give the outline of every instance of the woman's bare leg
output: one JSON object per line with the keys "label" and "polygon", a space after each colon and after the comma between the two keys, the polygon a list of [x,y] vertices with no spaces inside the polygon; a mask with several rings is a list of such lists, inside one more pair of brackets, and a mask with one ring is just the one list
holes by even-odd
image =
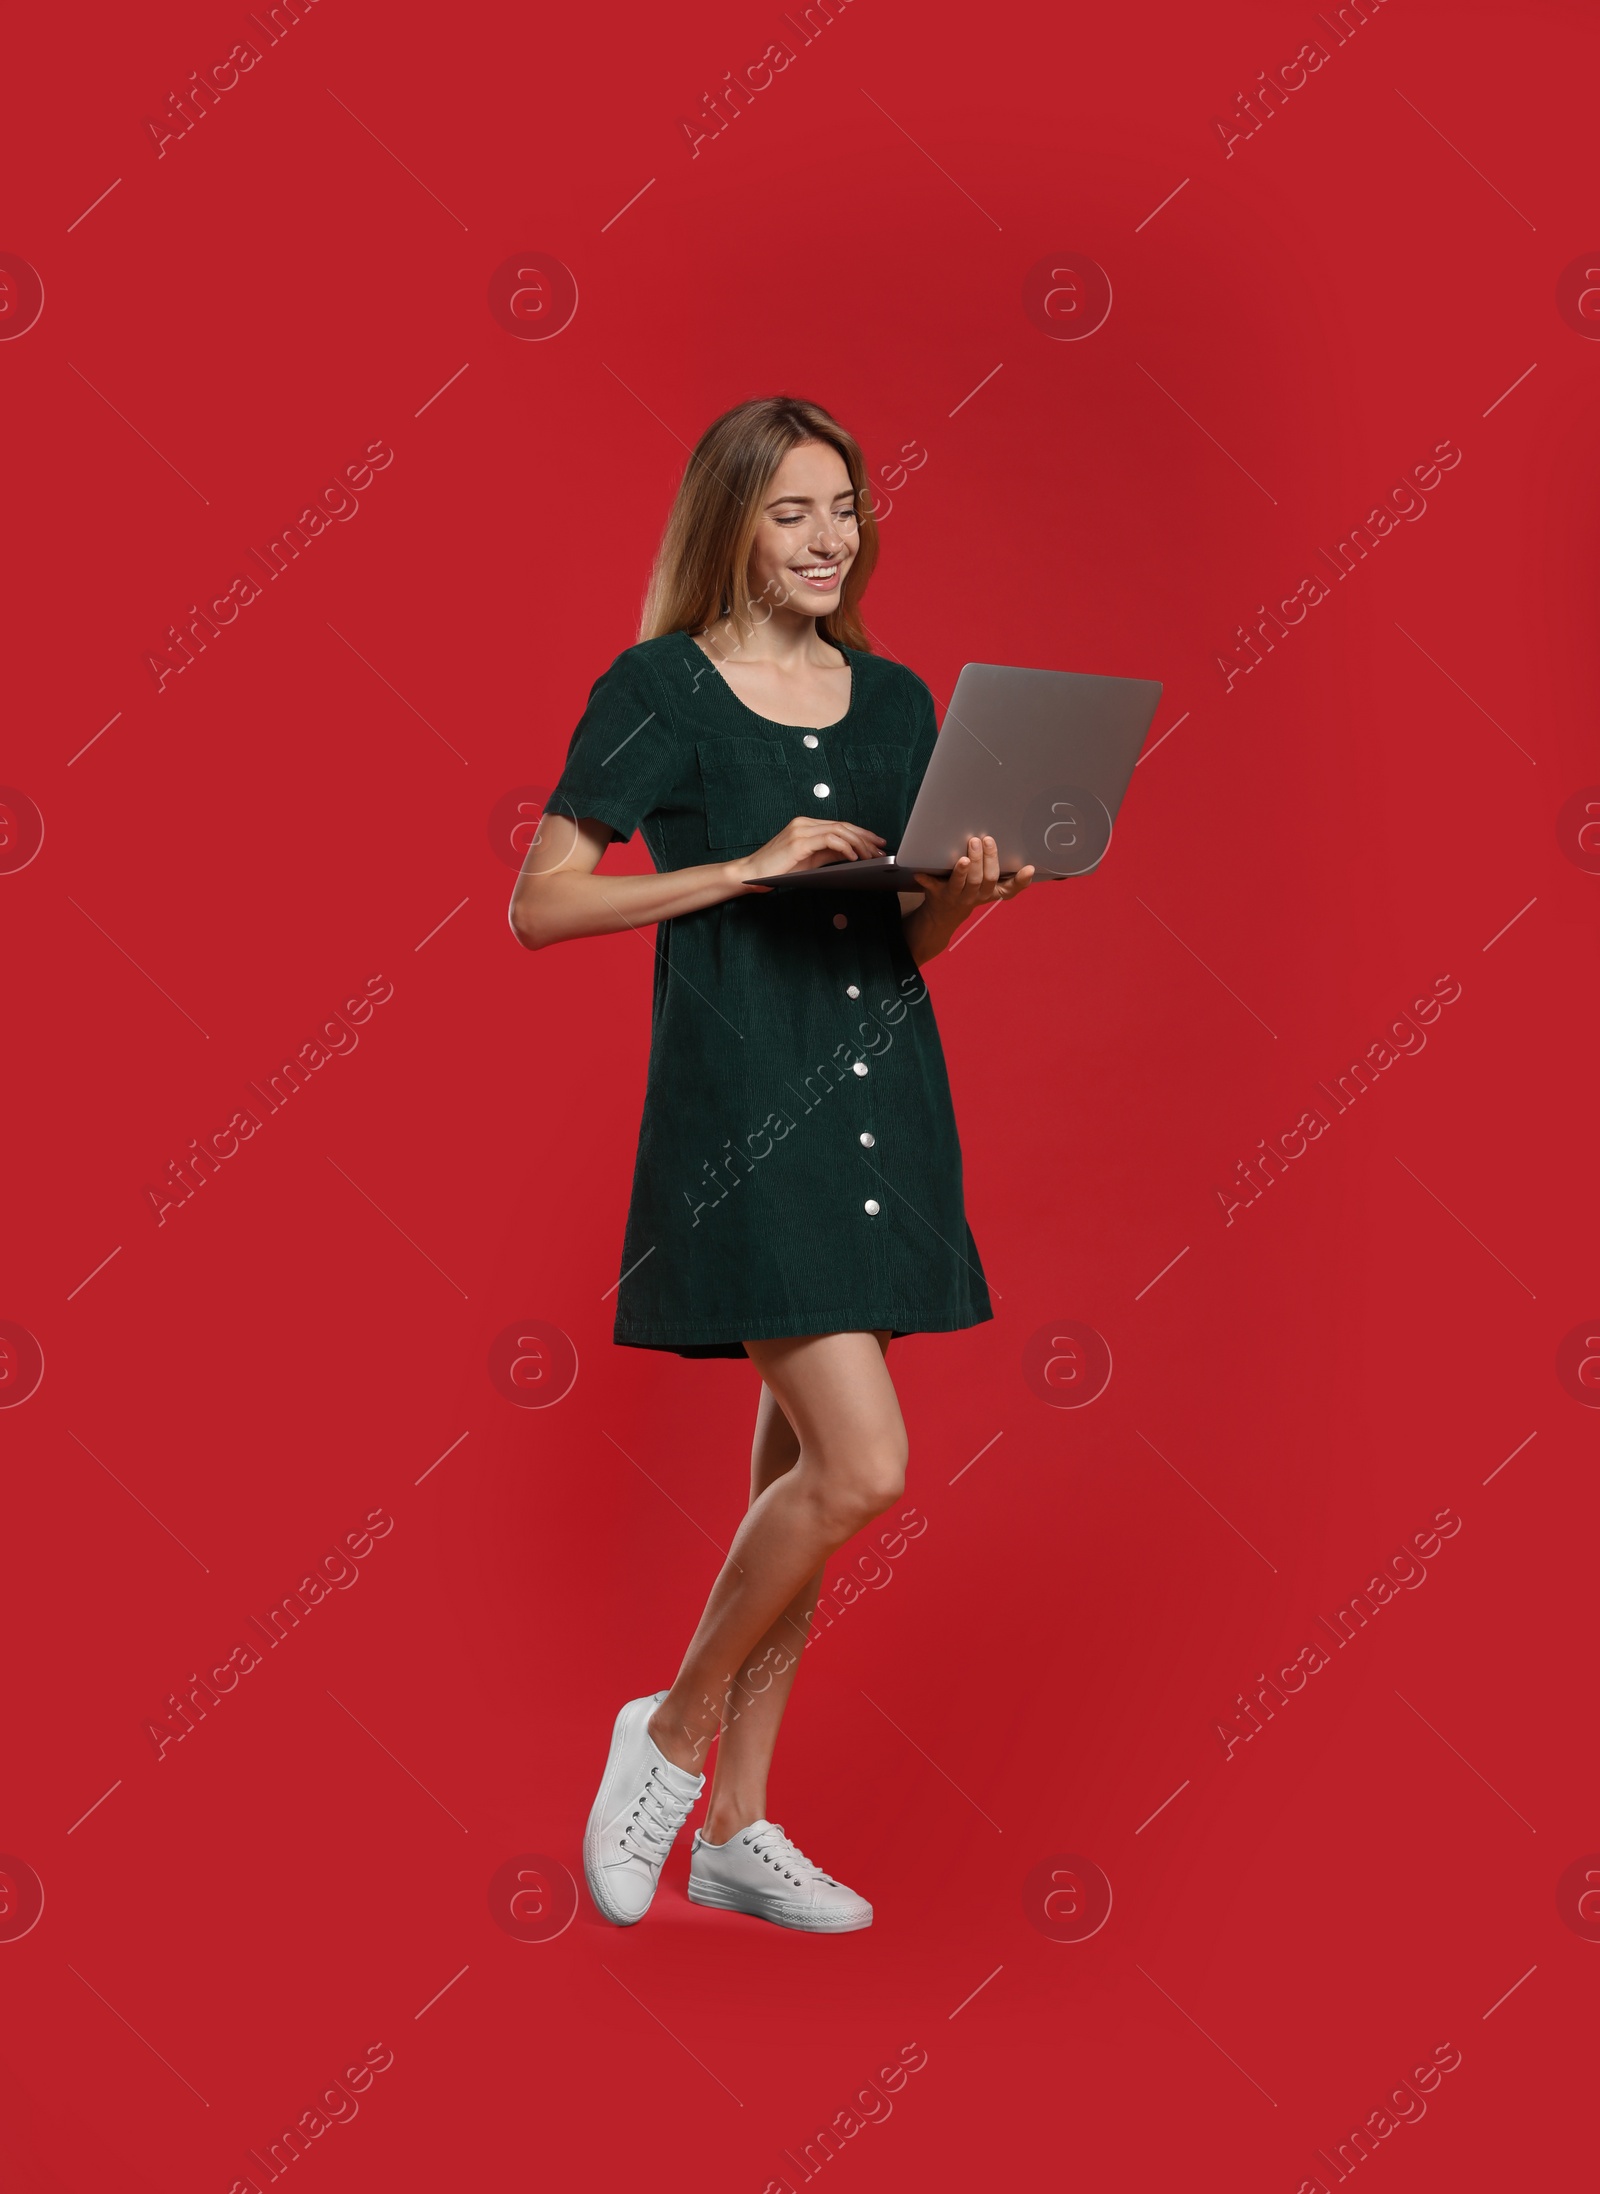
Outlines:
{"label": "woman's bare leg", "polygon": [[[767,1780],[777,1738],[824,1575],[820,1566],[754,1647],[735,1674],[715,1757],[704,1837],[719,1844],[767,1814]],[[753,1444],[751,1504],[799,1459],[800,1440],[769,1387],[762,1385]],[[880,1346],[886,1346],[888,1335],[879,1335]]]}
{"label": "woman's bare leg", "polygon": [[779,1730],[824,1574],[820,1567],[747,1657],[729,1689],[723,1726],[717,1743],[708,1810],[703,1832],[707,1841],[721,1844],[752,1822],[768,1817],[767,1782]]}
{"label": "woman's bare leg", "polygon": [[[706,1833],[715,1842],[746,1822],[732,1817],[759,1796],[755,1819],[764,1811],[766,1774],[824,1564],[847,1540],[901,1496],[904,1485],[907,1437],[884,1356],[888,1336],[861,1332],[746,1343],[766,1386],[753,1461],[753,1497],[673,1686],[649,1719],[649,1734],[667,1757],[697,1773],[729,1710],[730,1691],[739,1711],[722,1744],[733,1756],[719,1771]],[[767,1412],[790,1426],[794,1459],[783,1461],[789,1446]]]}

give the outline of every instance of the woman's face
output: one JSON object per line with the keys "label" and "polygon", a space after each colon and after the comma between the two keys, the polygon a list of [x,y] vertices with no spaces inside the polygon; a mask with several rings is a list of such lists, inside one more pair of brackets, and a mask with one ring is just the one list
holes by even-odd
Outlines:
{"label": "woman's face", "polygon": [[767,489],[751,554],[750,589],[753,597],[775,609],[821,618],[839,607],[842,584],[859,547],[854,491],[843,458],[827,443],[807,441],[788,451]]}

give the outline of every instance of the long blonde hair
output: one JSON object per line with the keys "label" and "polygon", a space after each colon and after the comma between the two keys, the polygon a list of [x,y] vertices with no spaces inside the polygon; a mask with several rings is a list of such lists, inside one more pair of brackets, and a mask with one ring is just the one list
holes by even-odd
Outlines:
{"label": "long blonde hair", "polygon": [[857,607],[878,557],[878,534],[864,461],[856,440],[819,405],[785,395],[748,401],[724,413],[705,431],[691,455],[667,521],[644,600],[639,634],[641,642],[676,632],[700,632],[721,616],[731,615],[743,629],[751,620],[750,561],[765,494],[784,456],[800,443],[816,441],[832,446],[845,464],[855,493],[859,545],[844,582],[839,607],[816,623],[828,640],[866,654],[873,651]]}

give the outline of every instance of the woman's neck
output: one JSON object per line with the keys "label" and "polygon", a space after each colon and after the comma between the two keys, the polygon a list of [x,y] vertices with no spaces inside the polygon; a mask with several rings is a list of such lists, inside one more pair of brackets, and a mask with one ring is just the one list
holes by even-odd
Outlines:
{"label": "woman's neck", "polygon": [[807,663],[837,665],[835,646],[818,629],[818,619],[781,607],[763,622],[741,625],[732,616],[715,620],[696,637],[707,642],[718,661],[728,658],[770,662],[782,670],[798,669]]}

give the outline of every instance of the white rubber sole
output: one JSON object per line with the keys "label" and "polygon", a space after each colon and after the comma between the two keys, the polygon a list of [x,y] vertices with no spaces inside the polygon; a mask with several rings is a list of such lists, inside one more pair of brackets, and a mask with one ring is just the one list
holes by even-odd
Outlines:
{"label": "white rubber sole", "polygon": [[690,1902],[712,1909],[737,1912],[799,1931],[832,1933],[856,1931],[871,1925],[873,1916],[869,1907],[865,1919],[845,1913],[834,1915],[807,1903],[791,1902],[696,1880],[692,1874],[686,1891]]}

